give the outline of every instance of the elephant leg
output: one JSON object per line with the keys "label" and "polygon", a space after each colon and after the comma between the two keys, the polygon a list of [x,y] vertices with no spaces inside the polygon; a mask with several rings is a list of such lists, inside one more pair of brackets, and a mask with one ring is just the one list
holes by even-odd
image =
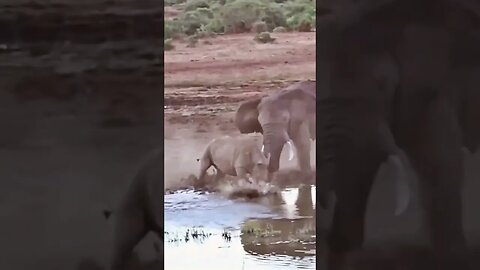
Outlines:
{"label": "elephant leg", "polygon": [[[336,163],[337,167],[335,170],[335,176],[333,180],[335,188],[336,200],[334,211],[333,221],[330,232],[327,239],[329,250],[327,257],[328,270],[342,270],[347,269],[347,257],[348,253],[362,247],[364,239],[365,216],[369,194],[377,172],[382,160],[373,157],[366,162],[361,162],[361,158],[366,159],[365,155],[353,154],[349,158],[349,162]],[[363,151],[355,151],[354,153],[360,153]]]}
{"label": "elephant leg", "polygon": [[310,136],[309,136],[312,140],[316,139],[316,122],[315,115],[314,117],[310,117],[308,123],[308,129]]}
{"label": "elephant leg", "polygon": [[459,129],[452,110],[444,98],[437,98],[430,106],[429,111],[426,112],[426,124],[419,132],[416,145],[407,148],[411,157],[412,163],[419,176],[421,201],[425,212],[424,219],[433,245],[435,258],[437,264],[436,269],[468,269],[464,256],[466,252],[466,242],[463,230],[463,218],[461,189],[464,177],[464,168]]}
{"label": "elephant leg", "polygon": [[[205,184],[207,173],[208,168],[212,165],[210,159],[204,158],[201,159],[200,169],[197,186],[202,186]],[[217,168],[217,172],[218,174],[218,170]]]}
{"label": "elephant leg", "polygon": [[318,179],[316,182],[319,196],[318,196],[317,200],[321,207],[326,210],[330,207],[329,204],[329,194],[331,193],[332,187],[332,182],[335,165],[330,162],[320,166]]}
{"label": "elephant leg", "polygon": [[146,234],[148,231],[142,214],[132,215],[127,212],[119,212],[116,218],[114,236],[114,247],[112,259],[111,270],[121,270],[125,269],[127,263],[135,246]]}
{"label": "elephant leg", "polygon": [[216,172],[214,180],[215,183],[217,183],[221,180],[224,179],[226,174],[223,171],[219,170],[216,166],[215,169],[216,167]]}
{"label": "elephant leg", "polygon": [[244,167],[235,167],[236,175],[240,178],[245,178],[248,172],[247,171]]}
{"label": "elephant leg", "polygon": [[293,143],[297,151],[298,166],[303,173],[308,176],[310,175],[312,171],[310,161],[310,151],[311,143],[308,131],[308,127],[305,125],[298,125],[296,126],[292,126],[291,133],[290,135]]}

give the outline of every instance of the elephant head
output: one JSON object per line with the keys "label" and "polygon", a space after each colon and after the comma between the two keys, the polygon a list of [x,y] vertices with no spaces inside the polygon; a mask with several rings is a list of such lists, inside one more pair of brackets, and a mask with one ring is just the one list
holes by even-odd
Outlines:
{"label": "elephant head", "polygon": [[263,134],[263,145],[262,149],[266,157],[270,158],[269,165],[269,171],[272,172],[278,171],[279,167],[280,157],[283,147],[287,143],[290,147],[290,159],[293,158],[292,141],[297,151],[300,167],[306,170],[310,170],[310,139],[315,139],[315,101],[316,81],[303,81],[292,85],[278,92],[265,97],[259,98],[242,103],[237,110],[235,118],[235,123],[241,133],[246,133],[259,132]]}

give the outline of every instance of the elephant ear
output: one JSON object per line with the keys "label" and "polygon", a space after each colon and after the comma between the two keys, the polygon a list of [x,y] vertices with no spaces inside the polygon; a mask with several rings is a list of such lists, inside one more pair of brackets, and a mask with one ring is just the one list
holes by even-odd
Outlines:
{"label": "elephant ear", "polygon": [[236,113],[235,118],[235,124],[241,133],[249,133],[258,132],[263,133],[263,130],[258,120],[258,116],[259,114],[258,110],[258,106],[262,98],[258,98],[241,103]]}

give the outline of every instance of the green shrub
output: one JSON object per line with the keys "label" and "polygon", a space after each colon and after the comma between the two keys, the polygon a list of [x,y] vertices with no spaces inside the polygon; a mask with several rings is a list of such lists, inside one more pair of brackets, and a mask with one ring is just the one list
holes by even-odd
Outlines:
{"label": "green shrub", "polygon": [[275,39],[270,36],[270,33],[266,32],[262,32],[262,33],[257,34],[254,39],[256,41],[260,43],[272,43]]}
{"label": "green shrub", "polygon": [[274,33],[280,33],[287,32],[287,29],[285,27],[281,26],[277,27],[274,29],[273,30]]}
{"label": "green shrub", "polygon": [[210,8],[210,7],[209,3],[205,0],[188,0],[184,9],[184,11],[193,11],[199,8]]}
{"label": "green shrub", "polygon": [[223,33],[225,32],[225,28],[220,18],[212,18],[214,19],[210,20],[208,24],[204,26],[204,31],[212,33]]}
{"label": "green shrub", "polygon": [[211,31],[207,30],[206,26],[202,25],[202,27],[200,27],[194,35],[195,37],[200,39],[201,38],[211,38],[216,36],[216,33]]}
{"label": "green shrub", "polygon": [[177,4],[185,3],[187,1],[185,0],[165,0],[165,6],[171,6]]}
{"label": "green shrub", "polygon": [[279,26],[287,26],[286,20],[287,18],[284,13],[282,9],[279,5],[275,4],[269,4],[267,8],[264,9],[264,13],[261,19],[262,21],[266,22],[269,31],[271,31],[275,28]]}
{"label": "green shrub", "polygon": [[213,17],[213,13],[208,9],[204,8],[198,8],[198,9],[184,13],[180,16],[178,20],[179,20],[182,26],[182,32],[186,34],[187,35],[192,35],[196,33],[198,29],[200,29],[203,25],[207,25]]}
{"label": "green shrub", "polygon": [[[184,36],[190,36],[194,35],[198,38],[215,36],[215,34],[249,32],[251,31],[256,33],[269,32],[285,32],[286,30],[305,31],[310,31],[315,25],[315,6],[316,2],[311,0],[204,0],[187,0],[183,13],[176,18],[165,23],[165,37],[178,39]],[[170,3],[186,2],[183,0],[166,0]]]}
{"label": "green shrub", "polygon": [[253,24],[252,29],[255,33],[267,32],[268,31],[268,27],[266,23],[262,21],[258,21]]}
{"label": "green shrub", "polygon": [[165,39],[164,42],[164,51],[174,50],[173,49],[175,48],[172,42],[172,39]]}
{"label": "green shrub", "polygon": [[181,24],[177,21],[179,20],[168,20],[164,21],[164,37],[167,38],[176,38],[182,33],[182,29]]}
{"label": "green shrub", "polygon": [[228,1],[221,10],[222,21],[226,32],[229,33],[247,32],[251,30],[255,22],[260,21],[264,21],[272,31],[277,26],[286,26],[286,18],[278,5],[269,1],[251,0],[236,0],[234,1]]}
{"label": "green shrub", "polygon": [[297,14],[287,19],[287,24],[290,29],[302,32],[307,32],[311,31],[315,24],[315,20],[314,22],[315,17],[312,17],[306,14]]}
{"label": "green shrub", "polygon": [[289,1],[285,2],[282,6],[286,17],[291,17],[295,15],[302,14],[306,14],[310,16],[315,16],[315,2],[308,0],[295,0],[293,1]]}
{"label": "green shrub", "polygon": [[284,11],[287,18],[287,24],[289,29],[299,31],[310,31],[315,25],[316,12],[315,11],[315,2],[308,0],[296,0],[292,1],[288,1],[283,4]]}

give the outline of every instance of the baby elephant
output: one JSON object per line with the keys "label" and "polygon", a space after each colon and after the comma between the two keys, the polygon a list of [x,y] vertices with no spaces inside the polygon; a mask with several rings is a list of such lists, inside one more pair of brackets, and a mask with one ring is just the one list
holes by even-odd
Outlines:
{"label": "baby elephant", "polygon": [[118,208],[113,211],[110,209],[104,210],[104,214],[107,219],[113,213],[115,230],[114,231],[113,256],[111,263],[110,270],[120,270],[125,269],[127,263],[132,253],[133,249],[148,232],[153,231],[163,242],[164,232],[162,225],[163,223],[163,202],[162,198],[163,187],[163,151],[156,151],[140,169],[130,185]]}
{"label": "baby elephant", "polygon": [[234,137],[225,136],[212,140],[208,145],[203,155],[200,160],[199,184],[204,184],[207,171],[211,166],[215,167],[217,171],[215,181],[219,180],[226,175],[236,176],[249,180],[248,173],[255,179],[267,181],[268,177],[268,160],[262,152],[260,147],[262,143],[262,136],[258,134],[242,134]]}

